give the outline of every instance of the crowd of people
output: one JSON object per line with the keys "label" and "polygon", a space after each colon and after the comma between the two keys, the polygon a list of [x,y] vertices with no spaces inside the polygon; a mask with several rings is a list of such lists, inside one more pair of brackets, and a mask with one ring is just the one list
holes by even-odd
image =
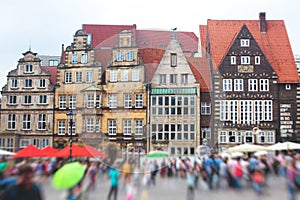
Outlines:
{"label": "crowd of people", "polygon": [[[122,188],[126,188],[126,200],[132,200],[134,195],[133,191],[142,187],[155,187],[158,175],[162,179],[169,179],[176,178],[185,179],[187,185],[186,192],[186,199],[190,200],[194,199],[196,188],[203,187],[211,191],[228,189],[241,190],[244,188],[252,188],[257,195],[264,195],[264,189],[268,184],[268,179],[271,174],[285,178],[289,199],[293,200],[296,199],[296,192],[300,187],[300,153],[289,151],[279,152],[272,158],[265,155],[256,156],[252,154],[241,156],[233,156],[213,154],[207,157],[193,157],[193,159],[186,157],[156,159],[146,160],[142,163],[125,161],[119,165],[116,164],[108,165],[104,162],[90,162],[86,160],[81,161],[86,170],[84,179],[87,184],[87,190],[95,190],[98,176],[110,178],[110,188],[107,194],[107,199],[117,199],[120,179],[121,179]],[[64,165],[67,161],[50,159],[51,160],[35,160],[31,161],[25,160],[17,163],[5,173],[1,172],[0,188],[5,184],[10,185],[0,191],[0,200],[20,199],[29,198],[33,200],[37,199],[39,200],[43,199],[43,195],[33,180],[34,177],[41,181],[47,181],[58,169]],[[81,189],[83,180],[74,187],[69,190],[68,200],[75,199]],[[17,176],[17,178],[12,179],[7,176]]]}

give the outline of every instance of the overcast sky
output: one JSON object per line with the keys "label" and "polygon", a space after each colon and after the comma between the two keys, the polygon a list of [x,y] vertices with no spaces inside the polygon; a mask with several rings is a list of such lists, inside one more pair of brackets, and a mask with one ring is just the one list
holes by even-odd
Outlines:
{"label": "overcast sky", "polygon": [[174,27],[179,31],[192,31],[199,37],[199,24],[206,24],[207,19],[247,19],[254,20],[258,19],[259,12],[266,12],[266,18],[270,20],[284,20],[293,50],[294,54],[300,54],[300,14],[299,10],[300,4],[300,0],[252,0],[248,1],[240,0],[187,0],[183,1],[165,0],[152,0],[150,1],[140,0],[37,0],[9,0],[1,3],[0,21],[1,23],[1,35],[0,40],[1,44],[0,81],[0,89],[5,85],[8,72],[16,68],[18,59],[22,57],[22,53],[26,52],[31,44],[31,50],[41,55],[60,55],[61,51],[61,44],[70,45],[73,39],[75,32],[82,27],[82,24],[100,24],[129,25],[136,24],[138,29],[150,29],[169,30]]}

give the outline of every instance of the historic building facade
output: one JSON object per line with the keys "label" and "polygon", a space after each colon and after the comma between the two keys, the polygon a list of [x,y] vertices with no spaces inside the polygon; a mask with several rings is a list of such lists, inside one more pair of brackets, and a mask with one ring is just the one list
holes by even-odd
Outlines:
{"label": "historic building facade", "polygon": [[7,78],[7,84],[2,89],[1,125],[0,132],[1,136],[0,143],[1,148],[11,151],[16,151],[31,144],[41,148],[48,146],[48,145],[52,146],[53,120],[54,85],[55,83],[56,67],[41,67],[40,60],[36,53],[34,53],[29,50],[23,54],[23,58],[19,59],[17,68],[9,72]]}

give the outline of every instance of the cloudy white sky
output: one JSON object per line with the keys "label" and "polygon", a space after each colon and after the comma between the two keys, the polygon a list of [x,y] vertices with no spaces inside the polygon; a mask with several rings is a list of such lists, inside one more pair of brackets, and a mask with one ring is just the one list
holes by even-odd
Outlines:
{"label": "cloudy white sky", "polygon": [[271,20],[284,20],[285,22],[294,54],[300,54],[300,14],[299,10],[300,4],[300,0],[253,0],[249,1],[237,0],[188,0],[184,1],[164,0],[152,0],[150,1],[140,0],[32,0],[20,1],[22,0],[9,0],[1,3],[0,21],[1,27],[1,32],[0,43],[2,47],[0,51],[1,60],[0,65],[0,89],[4,86],[8,72],[16,68],[18,59],[22,57],[22,53],[26,52],[31,44],[31,50],[41,55],[60,55],[61,48],[61,44],[69,45],[72,41],[74,33],[83,26],[81,24],[103,24],[126,25],[136,24],[138,29],[152,29],[169,30],[174,27],[177,27],[179,31],[192,31],[199,35],[198,25],[202,24],[206,24],[207,19],[258,19],[259,12],[266,12],[266,18]]}

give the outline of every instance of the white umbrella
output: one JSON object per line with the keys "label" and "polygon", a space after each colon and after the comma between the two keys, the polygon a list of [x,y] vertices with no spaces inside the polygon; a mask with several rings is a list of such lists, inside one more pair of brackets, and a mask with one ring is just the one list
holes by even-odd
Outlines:
{"label": "white umbrella", "polygon": [[241,144],[243,145],[238,145],[227,149],[226,152],[252,152],[264,150],[267,150],[267,148],[263,146],[251,144]]}
{"label": "white umbrella", "polygon": [[283,143],[277,143],[268,147],[268,150],[287,150],[300,149],[300,145],[299,143],[289,142],[285,142]]}
{"label": "white umbrella", "polygon": [[0,149],[0,155],[15,155],[15,153],[3,150]]}

